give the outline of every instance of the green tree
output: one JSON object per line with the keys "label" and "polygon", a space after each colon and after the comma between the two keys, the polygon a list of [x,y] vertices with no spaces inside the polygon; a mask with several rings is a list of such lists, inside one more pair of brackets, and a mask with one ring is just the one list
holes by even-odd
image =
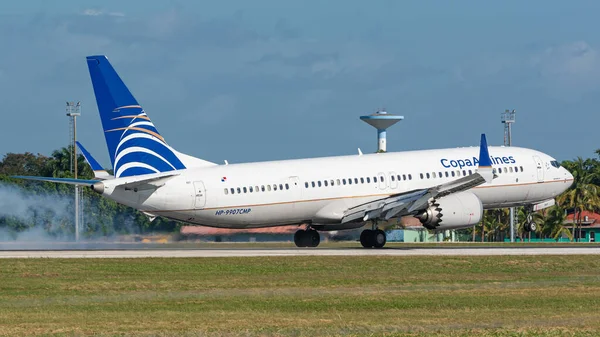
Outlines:
{"label": "green tree", "polygon": [[42,175],[47,173],[45,169],[47,166],[50,159],[40,154],[37,155],[27,152],[23,154],[11,153],[7,153],[0,163],[0,174],[9,176],[12,175]]}
{"label": "green tree", "polygon": [[566,211],[558,205],[554,205],[554,206],[548,209],[544,218],[544,222],[541,230],[543,234],[556,240],[557,241],[564,236],[568,237],[570,241],[574,240],[572,234],[564,225],[566,218]]}
{"label": "green tree", "polygon": [[575,235],[575,229],[581,231],[582,211],[597,211],[600,207],[600,201],[598,185],[594,182],[598,180],[597,161],[593,159],[583,159],[579,156],[576,160],[563,162],[563,166],[570,171],[574,178],[574,181],[570,188],[558,198],[559,204],[564,207],[573,209],[575,224],[573,228],[572,236],[577,238],[581,235]]}
{"label": "green tree", "polygon": [[[72,177],[75,173],[71,171],[74,164],[72,161],[72,146],[64,147],[58,150],[53,151],[49,161],[47,163],[47,170],[53,177]],[[84,179],[93,177],[93,172],[89,166],[85,161],[85,159],[80,153],[77,157],[78,178]]]}
{"label": "green tree", "polygon": [[531,236],[531,232],[526,231],[525,228],[527,224],[532,222],[536,224],[536,233],[541,234],[541,226],[544,222],[544,218],[542,214],[538,212],[528,212],[525,207],[518,207],[516,210],[516,224],[517,226],[516,231],[522,242],[524,242],[524,238],[526,235],[530,242]]}

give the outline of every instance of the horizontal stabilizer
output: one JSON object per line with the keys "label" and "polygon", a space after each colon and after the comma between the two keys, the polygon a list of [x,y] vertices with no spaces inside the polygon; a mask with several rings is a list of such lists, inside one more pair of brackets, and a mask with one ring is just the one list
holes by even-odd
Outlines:
{"label": "horizontal stabilizer", "polygon": [[179,175],[179,173],[167,173],[148,177],[148,175],[142,176],[128,177],[128,179],[120,179],[117,181],[122,181],[122,183],[113,185],[118,188],[122,188],[126,190],[143,190],[156,189],[164,185],[166,181],[170,179],[175,176]]}
{"label": "horizontal stabilizer", "polygon": [[76,179],[72,178],[57,178],[51,177],[29,176],[11,176],[11,178],[30,180],[39,181],[43,181],[57,183],[62,183],[81,186],[90,186],[98,182],[97,180]]}

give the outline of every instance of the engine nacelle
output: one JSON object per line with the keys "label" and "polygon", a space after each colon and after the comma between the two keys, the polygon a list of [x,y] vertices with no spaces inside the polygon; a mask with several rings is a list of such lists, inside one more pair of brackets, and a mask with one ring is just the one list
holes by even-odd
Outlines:
{"label": "engine nacelle", "polygon": [[429,229],[443,230],[452,229],[467,228],[476,224],[482,219],[483,209],[482,202],[477,196],[472,193],[467,191],[453,194],[443,197],[439,199],[435,199],[430,202],[430,207],[423,212],[414,216],[419,219],[423,226]]}

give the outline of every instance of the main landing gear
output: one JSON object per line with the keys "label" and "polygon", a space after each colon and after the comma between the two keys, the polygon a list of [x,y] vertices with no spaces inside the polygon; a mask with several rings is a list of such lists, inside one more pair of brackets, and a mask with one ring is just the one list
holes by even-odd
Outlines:
{"label": "main landing gear", "polygon": [[295,233],[294,238],[294,242],[297,247],[317,247],[320,242],[320,237],[319,233],[315,230],[311,228],[307,228],[306,230],[299,230]]}
{"label": "main landing gear", "polygon": [[377,228],[376,222],[373,223],[373,228],[369,229],[363,230],[360,236],[360,242],[364,248],[382,248],[386,243],[386,235],[384,231]]}

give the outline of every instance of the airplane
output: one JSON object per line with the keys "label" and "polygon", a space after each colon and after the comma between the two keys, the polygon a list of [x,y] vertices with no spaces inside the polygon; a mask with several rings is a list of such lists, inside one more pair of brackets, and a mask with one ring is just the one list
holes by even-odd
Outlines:
{"label": "airplane", "polygon": [[[87,56],[87,62],[114,174],[101,173],[92,180],[64,178],[17,176],[19,178],[87,186],[104,197],[137,209],[151,217],[160,216],[192,224],[235,229],[291,225],[303,226],[293,236],[297,247],[317,247],[321,241],[318,231],[354,229],[370,224],[372,228],[363,230],[360,236],[361,245],[366,248],[382,248],[386,243],[386,233],[377,226],[383,221],[409,216],[417,217],[425,228],[436,231],[471,227],[481,221],[484,209],[526,206],[528,213],[554,205],[555,197],[570,187],[574,177],[552,157],[535,149],[488,146],[485,134],[481,135],[479,147],[471,147],[355,155],[221,165],[180,153],[168,145],[137,100],[133,96],[105,56]],[[102,171],[101,167],[82,146],[78,144],[94,171]],[[526,230],[536,230],[535,222],[525,225]]]}

